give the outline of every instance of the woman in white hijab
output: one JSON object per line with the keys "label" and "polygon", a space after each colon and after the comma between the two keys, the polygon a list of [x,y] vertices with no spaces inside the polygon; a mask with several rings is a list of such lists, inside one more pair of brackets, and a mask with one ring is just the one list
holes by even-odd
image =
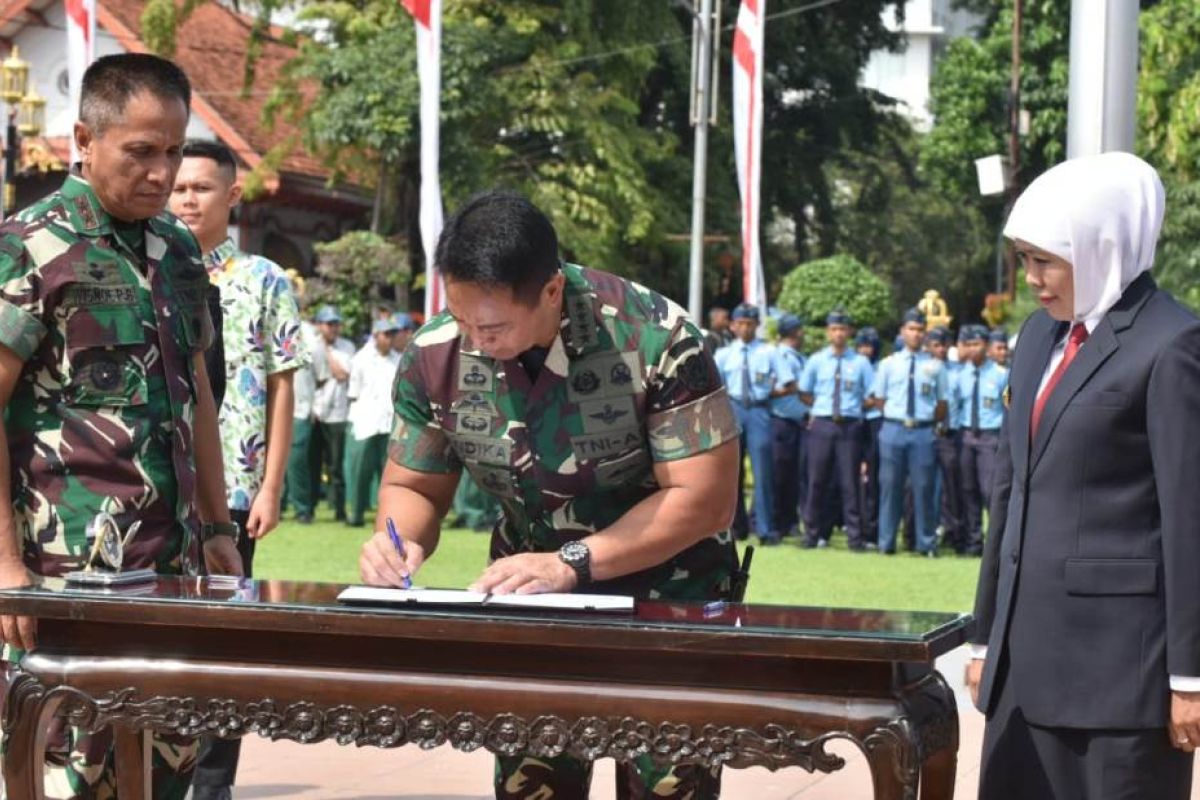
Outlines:
{"label": "woman in white hijab", "polygon": [[1190,794],[1193,750],[1200,741],[1200,627],[1200,321],[1156,286],[1150,274],[1164,211],[1164,190],[1154,168],[1130,154],[1111,153],[1064,162],[1035,180],[1016,202],[1005,230],[1026,270],[1026,282],[1043,307],[1026,321],[1011,359],[1009,412],[1000,439],[987,543],[977,593],[970,684],[976,704],[987,716],[980,787],[983,800],[1056,798],[1185,800]]}

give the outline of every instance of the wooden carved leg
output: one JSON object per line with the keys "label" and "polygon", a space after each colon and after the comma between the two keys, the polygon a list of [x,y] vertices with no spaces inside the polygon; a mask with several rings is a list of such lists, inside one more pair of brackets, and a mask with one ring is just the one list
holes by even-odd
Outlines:
{"label": "wooden carved leg", "polygon": [[6,697],[3,719],[4,745],[3,770],[5,789],[9,800],[44,800],[44,768],[47,725],[63,702],[61,695],[48,694],[46,689],[33,675],[18,673],[10,683]]}
{"label": "wooden carved leg", "polygon": [[939,673],[933,673],[930,679],[924,682],[918,696],[909,702],[909,713],[916,729],[921,759],[920,778],[920,800],[952,800],[955,787],[959,733],[957,707],[953,692]]}
{"label": "wooden carved leg", "polygon": [[872,774],[875,800],[916,800],[918,783],[918,749],[912,728],[906,719],[896,720],[876,729],[863,740],[863,745]]}
{"label": "wooden carved leg", "polygon": [[117,788],[117,796],[123,800],[150,800],[152,794],[150,758],[147,749],[149,734],[144,731],[130,728],[120,725],[114,725],[113,729]]}

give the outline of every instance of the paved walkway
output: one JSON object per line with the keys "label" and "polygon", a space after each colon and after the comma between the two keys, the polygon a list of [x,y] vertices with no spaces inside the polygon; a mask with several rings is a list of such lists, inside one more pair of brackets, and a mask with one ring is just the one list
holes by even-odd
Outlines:
{"label": "paved walkway", "polygon": [[[253,736],[244,745],[236,800],[287,798],[309,800],[490,800],[492,757],[485,753],[464,754],[445,746],[426,752],[410,746],[388,751],[338,746],[332,743],[302,746],[286,742],[272,743]],[[722,797],[726,800],[854,800],[871,797],[871,783],[865,760],[853,746],[843,742],[829,748],[848,760],[845,769],[829,775],[811,775],[797,767],[772,773],[762,768],[724,771]],[[983,719],[970,705],[961,687],[958,691],[961,733],[956,799],[973,800],[976,794]],[[962,648],[939,660],[939,667],[953,686],[961,686],[967,650]],[[597,766],[592,798],[607,800],[613,797],[613,763],[603,761]]]}

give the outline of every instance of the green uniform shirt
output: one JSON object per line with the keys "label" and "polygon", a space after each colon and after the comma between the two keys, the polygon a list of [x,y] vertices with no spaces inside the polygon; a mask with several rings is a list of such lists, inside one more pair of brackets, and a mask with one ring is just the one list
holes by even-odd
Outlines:
{"label": "green uniform shirt", "polygon": [[[652,471],[653,463],[698,455],[738,436],[738,429],[720,377],[702,335],[678,305],[638,284],[601,272],[567,264],[562,325],[535,382],[517,360],[495,361],[476,349],[448,313],[438,314],[418,332],[403,355],[394,390],[396,425],[391,440],[390,457],[403,466],[425,472],[455,472],[465,467],[484,490],[499,498],[505,516],[492,537],[492,558],[519,552],[546,552],[610,526],[633,506],[659,489]],[[734,565],[734,551],[727,531],[694,545],[658,567],[590,587],[589,591],[620,591],[644,597],[705,598],[723,593]]]}
{"label": "green uniform shirt", "polygon": [[86,525],[100,510],[112,513],[123,528],[141,519],[141,531],[125,552],[125,567],[178,571],[197,555],[190,535],[194,521],[195,472],[192,443],[195,390],[192,356],[212,343],[214,329],[205,302],[208,280],[195,239],[180,221],[166,213],[140,223],[121,223],[107,215],[88,183],[74,171],[59,190],[0,225],[0,341],[25,361],[6,414],[13,508],[27,566],[37,574],[56,575],[79,566],[87,554]]}

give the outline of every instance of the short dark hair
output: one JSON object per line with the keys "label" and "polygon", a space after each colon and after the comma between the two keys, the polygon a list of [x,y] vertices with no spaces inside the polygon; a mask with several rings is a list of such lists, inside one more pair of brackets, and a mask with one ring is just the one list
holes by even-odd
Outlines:
{"label": "short dark hair", "polygon": [[186,74],[173,62],[151,54],[141,53],[123,53],[100,57],[87,68],[82,81],[79,117],[96,135],[101,134],[123,114],[130,98],[146,90],[163,100],[177,99],[182,101],[190,113],[191,86]]}
{"label": "short dark hair", "polygon": [[527,199],[515,192],[494,190],[472,196],[445,224],[436,247],[435,264],[447,280],[476,283],[487,287],[509,287],[514,296],[531,303],[543,287],[560,268],[557,235],[548,217]]}
{"label": "short dark hair", "polygon": [[214,161],[222,171],[226,173],[231,181],[236,179],[237,171],[237,163],[231,149],[221,142],[213,140],[188,139],[184,144],[182,150],[182,157],[205,158]]}

